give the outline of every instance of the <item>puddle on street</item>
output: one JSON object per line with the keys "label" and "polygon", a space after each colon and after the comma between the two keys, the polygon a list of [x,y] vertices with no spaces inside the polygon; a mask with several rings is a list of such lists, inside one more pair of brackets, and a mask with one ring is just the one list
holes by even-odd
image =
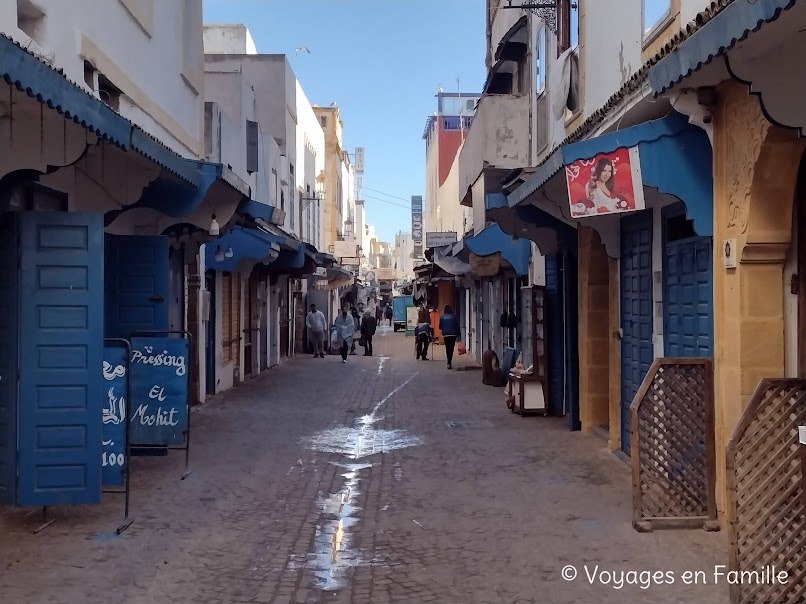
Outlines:
{"label": "puddle on street", "polygon": [[360,492],[358,488],[360,480],[359,471],[372,467],[372,464],[338,464],[350,470],[342,475],[346,480],[345,484],[339,492],[320,499],[318,503],[322,511],[322,522],[317,526],[314,542],[314,552],[308,555],[307,567],[312,570],[320,588],[327,591],[334,590],[344,586],[347,570],[361,563],[360,552],[351,546],[351,533],[350,528],[358,522],[357,512],[361,509],[355,504]]}
{"label": "puddle on street", "polygon": [[[337,492],[319,499],[317,503],[321,511],[321,520],[316,529],[313,552],[308,555],[306,566],[313,572],[319,588],[326,591],[336,590],[345,586],[349,569],[363,563],[359,550],[352,546],[353,527],[358,525],[360,509],[356,504],[360,491],[361,472],[372,467],[372,463],[334,463],[348,471],[342,474],[346,484]],[[419,445],[422,440],[401,430],[376,429],[373,425],[382,419],[377,413],[387,401],[414,378],[416,373],[390,393],[374,407],[371,413],[357,419],[354,427],[338,427],[325,430],[301,440],[301,444],[307,448],[326,453],[338,453],[351,460],[357,460],[378,454]],[[396,476],[400,465],[396,464]]]}

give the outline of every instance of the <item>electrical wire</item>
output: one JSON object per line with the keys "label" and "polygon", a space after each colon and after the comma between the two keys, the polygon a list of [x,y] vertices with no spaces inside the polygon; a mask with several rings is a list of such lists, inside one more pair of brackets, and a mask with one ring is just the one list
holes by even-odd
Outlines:
{"label": "electrical wire", "polygon": [[373,196],[368,195],[364,194],[363,197],[374,201],[378,201],[384,203],[398,207],[409,210],[411,209],[411,205],[405,205]]}
{"label": "electrical wire", "polygon": [[362,188],[391,198],[397,199],[408,202],[410,203],[410,199],[403,198],[398,196],[386,193],[382,191],[373,189],[365,186],[362,186]]}

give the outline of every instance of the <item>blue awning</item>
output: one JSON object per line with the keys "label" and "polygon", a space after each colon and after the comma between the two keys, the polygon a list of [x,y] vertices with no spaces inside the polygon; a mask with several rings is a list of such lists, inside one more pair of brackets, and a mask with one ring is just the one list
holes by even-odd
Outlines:
{"label": "blue awning", "polygon": [[[205,244],[205,266],[209,269],[224,272],[235,272],[244,267],[244,263],[252,260],[256,262],[271,262],[279,256],[283,238],[278,237],[256,230],[244,228],[234,228],[221,236],[218,240]],[[215,255],[219,249],[226,254],[227,250],[232,250],[232,257],[216,260]]]}
{"label": "blue awning", "polygon": [[229,190],[231,197],[235,198],[248,199],[250,195],[250,187],[228,168],[220,164],[188,159],[181,159],[184,165],[183,171],[188,178],[180,179],[170,175],[162,175],[150,183],[143,191],[139,201],[117,210],[106,212],[104,224],[109,225],[123,213],[140,208],[146,208],[158,211],[162,215],[174,218],[186,217],[199,208],[215,185],[219,184]]}
{"label": "blue awning", "polygon": [[[672,195],[685,202],[688,217],[693,220],[696,232],[702,236],[711,236],[713,229],[713,192],[712,147],[704,130],[690,124],[685,116],[675,112],[664,118],[644,123],[589,139],[566,145],[558,149],[544,165],[546,170],[539,170],[507,198],[511,207],[525,206],[527,198],[563,169],[578,160],[592,158],[599,154],[610,153],[620,148],[638,147],[640,160],[642,181],[645,187],[653,187],[662,193]],[[585,224],[596,228],[597,222],[609,217],[591,217],[572,221],[566,193],[560,209],[570,224]]]}
{"label": "blue awning", "polygon": [[510,209],[506,196],[500,193],[486,195],[485,200],[487,219],[495,221],[505,233],[517,238],[524,238],[536,243],[542,255],[554,254],[566,249],[576,254],[576,229],[570,225],[533,204],[522,204]]}
{"label": "blue awning", "polygon": [[726,7],[699,28],[685,40],[670,54],[651,67],[648,75],[651,88],[656,95],[662,94],[713,61],[714,58],[724,55],[742,41],[766,24],[776,20],[783,13],[797,4],[797,0],[754,0],[753,2],[745,1],[736,1]]}
{"label": "blue awning", "polygon": [[528,239],[515,239],[503,231],[498,224],[484,227],[479,233],[465,236],[461,241],[461,246],[454,246],[454,256],[464,248],[471,253],[482,257],[500,253],[502,259],[509,263],[518,276],[527,275],[529,268],[529,263],[531,252],[531,246]]}
{"label": "blue awning", "polygon": [[0,33],[0,74],[5,81],[63,115],[103,139],[107,140],[124,149],[128,148],[131,138],[131,123],[79,86],[70,81],[59,71],[50,66],[6,36]]}
{"label": "blue awning", "polygon": [[134,150],[153,161],[189,184],[198,186],[200,175],[186,160],[84,89],[66,78],[61,70],[55,69],[5,35],[0,34],[0,75],[4,81],[79,125],[101,138],[125,150]]}
{"label": "blue awning", "polygon": [[279,225],[283,224],[285,216],[284,212],[278,208],[252,199],[245,198],[241,202],[236,211],[238,215],[245,219],[246,224],[242,225],[251,228],[255,228],[269,234],[282,238],[281,245],[297,251],[302,242],[284,231]]}

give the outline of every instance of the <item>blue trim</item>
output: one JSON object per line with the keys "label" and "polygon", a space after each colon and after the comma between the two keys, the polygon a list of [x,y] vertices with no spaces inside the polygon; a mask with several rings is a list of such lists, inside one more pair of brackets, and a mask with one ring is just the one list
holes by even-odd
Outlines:
{"label": "blue trim", "polygon": [[488,256],[500,252],[502,258],[508,262],[520,277],[528,273],[531,250],[531,245],[528,239],[515,239],[503,231],[498,224],[486,227],[477,234],[467,236],[463,239],[464,247],[477,256]]}
{"label": "blue trim", "polygon": [[713,182],[712,149],[707,134],[701,129],[690,124],[685,116],[674,112],[669,116],[590,139],[563,146],[560,150],[564,165],[568,166],[580,159],[588,159],[600,154],[612,152],[620,148],[638,147],[640,159],[642,179],[645,186],[655,187],[662,193],[675,196],[686,204],[687,216],[694,221],[695,229],[700,236],[711,236],[713,232]]}
{"label": "blue trim", "polygon": [[684,41],[670,54],[649,69],[648,79],[655,96],[662,94],[693,74],[719,56],[724,55],[731,49],[765,24],[774,21],[785,11],[793,7],[797,0],[756,0],[752,2],[735,2],[724,9]]}
{"label": "blue trim", "polygon": [[0,75],[5,82],[26,93],[45,105],[84,127],[98,136],[111,142],[121,148],[126,148],[130,141],[132,125],[108,106],[69,80],[60,72],[47,65],[5,35],[0,35]]}
{"label": "blue trim", "polygon": [[[269,234],[264,232],[246,228],[236,228],[224,234],[216,240],[205,245],[205,266],[209,269],[222,272],[236,272],[241,261],[248,259],[258,262],[262,260],[271,261],[273,255],[279,254],[280,245],[284,242],[284,238]],[[230,258],[225,258],[220,262],[215,260],[215,253],[218,246],[224,251],[231,247],[234,255]]]}

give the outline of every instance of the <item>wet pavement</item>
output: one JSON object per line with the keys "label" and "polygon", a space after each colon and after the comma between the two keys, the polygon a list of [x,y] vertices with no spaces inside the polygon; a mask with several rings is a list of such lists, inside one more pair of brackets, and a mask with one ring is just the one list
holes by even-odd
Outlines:
{"label": "wet pavement", "polygon": [[[375,357],[351,356],[345,366],[336,355],[317,360],[304,355],[213,399],[193,414],[192,474],[183,481],[183,453],[174,451],[168,458],[137,458],[133,472],[132,526],[120,536],[115,535],[122,509],[121,496],[105,494],[102,506],[52,510],[53,524],[35,536],[32,531],[41,524],[40,511],[0,509],[0,601],[17,603],[160,604],[187,603],[383,603],[387,602],[506,603],[728,603],[728,587],[713,580],[715,565],[726,563],[725,535],[691,531],[661,531],[641,535],[631,528],[630,470],[595,436],[567,432],[562,419],[514,416],[505,408],[503,390],[481,385],[481,371],[447,371],[441,346],[431,353],[431,361],[415,361],[412,339],[386,331],[375,337]],[[454,367],[470,363],[460,356]]]}

